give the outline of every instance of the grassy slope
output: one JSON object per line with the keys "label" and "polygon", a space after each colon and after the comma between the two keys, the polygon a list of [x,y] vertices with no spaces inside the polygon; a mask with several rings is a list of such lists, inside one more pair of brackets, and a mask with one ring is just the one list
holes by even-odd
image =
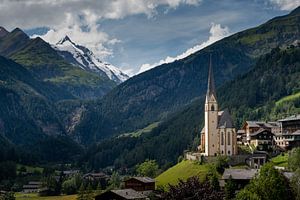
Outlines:
{"label": "grassy slope", "polygon": [[275,165],[276,166],[283,167],[287,167],[288,163],[288,154],[286,153],[283,155],[279,155],[271,159],[271,163],[272,161]]}
{"label": "grassy slope", "polygon": [[128,136],[133,137],[138,137],[145,133],[147,133],[151,132],[154,128],[158,127],[159,123],[160,122],[155,122],[151,124],[142,129],[140,129],[136,131],[128,133],[125,133],[119,136],[120,137]]}
{"label": "grassy slope", "polygon": [[59,196],[55,196],[41,197],[34,193],[30,194],[18,193],[16,195],[16,200],[76,200],[77,196],[78,195],[69,195]]}
{"label": "grassy slope", "polygon": [[158,187],[163,186],[165,187],[169,184],[173,185],[177,183],[179,179],[185,180],[193,176],[199,176],[201,180],[204,180],[207,173],[209,169],[209,164],[206,164],[200,165],[195,162],[186,160],[181,162],[174,166],[170,168],[166,171],[161,174],[155,179],[157,183],[156,184]]}
{"label": "grassy slope", "polygon": [[298,93],[287,96],[283,98],[282,98],[276,102],[276,106],[277,106],[284,103],[291,101],[296,101],[294,100],[300,99],[300,92],[298,92]]}
{"label": "grassy slope", "polygon": [[32,173],[36,171],[40,172],[41,174],[43,172],[43,168],[39,167],[29,166],[27,165],[17,164],[17,171],[21,169],[20,168],[24,166],[25,167],[27,172],[32,172]]}

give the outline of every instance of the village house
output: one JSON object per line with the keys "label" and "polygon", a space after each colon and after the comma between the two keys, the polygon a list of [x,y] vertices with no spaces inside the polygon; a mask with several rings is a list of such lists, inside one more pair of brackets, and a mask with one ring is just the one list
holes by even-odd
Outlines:
{"label": "village house", "polygon": [[219,180],[220,186],[221,187],[223,188],[228,180],[231,178],[231,180],[235,182],[237,186],[237,190],[239,190],[243,188],[249,183],[251,179],[255,177],[258,172],[258,170],[256,169],[225,169],[221,179]]}
{"label": "village house", "polygon": [[152,194],[156,195],[153,193],[155,189],[155,180],[151,178],[147,177],[133,177],[126,180],[124,182],[124,189],[108,191],[95,197],[96,200],[107,200],[114,199],[112,200],[135,199],[148,199],[148,196]]}
{"label": "village house", "polygon": [[144,195],[132,189],[123,189],[121,190],[113,190],[107,191],[99,195],[95,196],[95,200],[144,200],[148,199],[147,196]]}
{"label": "village house", "polygon": [[137,191],[150,191],[155,190],[155,180],[151,178],[147,177],[133,177],[129,179],[123,182],[125,182],[125,189],[133,189]]}
{"label": "village house", "polygon": [[254,169],[258,169],[267,162],[268,156],[266,152],[262,152],[256,151],[246,159],[246,163],[249,167]]}
{"label": "village house", "polygon": [[275,133],[275,141],[277,146],[284,150],[288,150],[293,148],[294,147],[300,146],[300,115],[293,115],[284,119],[278,120],[280,128],[280,131]]}
{"label": "village house", "polygon": [[251,145],[257,149],[257,150],[262,151],[272,151],[274,146],[274,134],[270,131],[272,130],[268,129],[260,128],[260,129],[250,134],[250,145]]}
{"label": "village house", "polygon": [[[271,148],[271,145],[278,147],[283,150],[288,150],[294,147],[300,146],[300,115],[293,115],[286,118],[279,120],[276,122],[247,121],[243,125],[242,129],[237,132],[239,144],[252,145],[259,150],[266,150]],[[261,132],[265,132],[265,135],[269,134],[269,137],[265,138],[267,140],[264,140],[264,134]],[[273,134],[273,141],[271,140],[270,135]]]}
{"label": "village house", "polygon": [[276,145],[282,149],[285,150],[289,150],[293,148],[294,147],[300,146],[300,129],[294,132],[290,133],[288,133],[288,132],[276,134],[275,137]]}
{"label": "village house", "polygon": [[298,130],[300,130],[300,114],[296,115],[292,115],[286,118],[279,120],[278,121],[280,124],[281,131],[279,131],[283,133],[285,132],[292,133]]}
{"label": "village house", "polygon": [[83,179],[91,181],[93,181],[106,180],[110,177],[104,173],[100,172],[101,173],[88,173],[83,175]]}
{"label": "village house", "polygon": [[40,192],[40,191],[42,187],[42,182],[36,181],[30,181],[28,184],[24,185],[23,186],[23,192],[26,193],[36,193]]}
{"label": "village house", "polygon": [[[279,125],[278,123],[274,122],[270,122],[252,121],[247,121],[243,124],[242,129],[243,131],[245,136],[246,136],[245,144],[246,144],[250,145],[251,143],[251,136],[253,136],[259,131],[264,130],[268,131],[272,133],[275,133],[272,131],[276,131],[280,130]],[[255,137],[252,139],[256,140],[256,137]],[[252,142],[253,143],[257,142],[255,141],[256,142]]]}
{"label": "village house", "polygon": [[69,177],[79,173],[81,172],[78,170],[65,170],[64,172],[63,170],[63,175]]}

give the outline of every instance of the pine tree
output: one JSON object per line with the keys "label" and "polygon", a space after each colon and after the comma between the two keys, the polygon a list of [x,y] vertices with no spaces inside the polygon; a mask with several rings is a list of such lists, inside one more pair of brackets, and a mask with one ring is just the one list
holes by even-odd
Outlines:
{"label": "pine tree", "polygon": [[77,198],[77,200],[85,200],[86,193],[85,195],[86,192],[85,191],[84,183],[82,183],[79,190]]}
{"label": "pine tree", "polygon": [[228,180],[225,185],[225,198],[226,200],[230,200],[234,198],[235,196],[236,185],[232,179],[232,178],[231,174]]}

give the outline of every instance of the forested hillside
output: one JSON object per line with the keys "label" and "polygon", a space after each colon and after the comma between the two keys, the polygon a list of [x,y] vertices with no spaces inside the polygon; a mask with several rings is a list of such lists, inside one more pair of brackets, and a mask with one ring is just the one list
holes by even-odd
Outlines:
{"label": "forested hillside", "polygon": [[[292,111],[300,108],[299,101],[300,98],[294,98],[291,109],[285,110],[285,104],[280,104],[278,100],[282,101],[285,96],[299,93],[300,89],[300,47],[291,47],[281,50],[278,48],[273,49],[269,54],[260,58],[254,68],[244,75],[239,77],[234,80],[229,82],[218,88],[217,93],[217,98],[220,105],[221,109],[229,108],[233,116],[237,128],[240,127],[242,120],[249,119],[249,120],[274,119],[285,114],[292,114]],[[182,155],[183,151],[187,149],[195,149],[199,142],[200,132],[203,125],[204,107],[204,98],[200,98],[176,114],[170,117],[151,132],[142,134],[140,137],[121,137],[106,140],[91,148],[83,158],[82,162],[88,162],[89,166],[93,168],[103,167],[113,165],[117,167],[132,167],[136,164],[142,162],[146,159],[156,159],[164,169],[177,161],[178,156]],[[272,115],[271,111],[277,102],[277,109],[282,109],[279,115]],[[287,99],[291,99],[290,95]]]}
{"label": "forested hillside", "polygon": [[23,31],[17,28],[11,32],[0,38],[0,55],[7,57],[22,65],[35,74],[40,80],[54,84],[62,90],[73,95],[73,98],[87,99],[101,97],[117,85],[111,80],[106,76],[101,76],[101,75],[86,71],[76,66],[74,66],[68,63],[47,43],[40,38],[30,39]]}
{"label": "forested hillside", "polygon": [[205,94],[209,55],[212,55],[213,64],[215,75],[216,85],[219,86],[225,82],[231,80],[240,75],[248,72],[256,61],[258,57],[267,53],[273,48],[280,46],[287,46],[300,39],[299,29],[300,31],[300,9],[298,8],[288,15],[275,18],[264,24],[255,28],[240,32],[229,37],[221,40],[200,51],[181,60],[176,61],[172,63],[162,65],[132,78],[114,89],[102,99],[90,104],[85,112],[81,121],[75,129],[75,133],[82,143],[91,143],[112,135],[133,131],[144,127],[154,122],[164,120],[171,113],[176,112],[193,101],[193,100]]}
{"label": "forested hillside", "polygon": [[[61,98],[72,98],[71,94],[66,93],[56,86],[50,83],[44,83],[41,81],[25,68],[13,61],[0,56],[0,124],[1,146],[0,151],[1,157],[5,156],[10,148],[13,148],[21,154],[29,154],[27,155],[21,155],[29,162],[36,158],[35,162],[40,159],[44,159],[56,160],[68,155],[73,155],[79,152],[73,149],[80,148],[73,142],[71,138],[67,137],[59,116],[57,114],[56,105],[51,102]],[[56,146],[57,150],[45,145],[51,141]],[[62,151],[66,151],[63,156],[57,153]],[[61,142],[65,145],[60,145]]]}

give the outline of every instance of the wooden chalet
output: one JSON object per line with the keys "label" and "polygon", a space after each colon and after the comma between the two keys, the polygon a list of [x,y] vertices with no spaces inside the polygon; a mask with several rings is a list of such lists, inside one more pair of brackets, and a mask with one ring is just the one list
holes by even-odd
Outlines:
{"label": "wooden chalet", "polygon": [[250,144],[257,148],[258,150],[263,151],[269,151],[273,149],[274,145],[274,135],[269,129],[265,129],[261,128],[255,132],[250,134]]}
{"label": "wooden chalet", "polygon": [[155,190],[155,180],[151,178],[147,177],[133,177],[129,179],[123,182],[125,182],[125,188],[128,189],[133,189],[137,191],[142,191]]}
{"label": "wooden chalet", "polygon": [[105,192],[99,195],[95,196],[95,200],[131,200],[146,200],[147,198],[148,197],[132,189],[123,189],[121,190],[113,190]]}
{"label": "wooden chalet", "polygon": [[220,186],[223,187],[224,187],[227,181],[231,178],[232,181],[236,183],[238,191],[239,190],[243,188],[248,184],[249,184],[250,180],[255,177],[255,176],[258,172],[258,170],[256,169],[225,169],[225,170],[220,181]]}

